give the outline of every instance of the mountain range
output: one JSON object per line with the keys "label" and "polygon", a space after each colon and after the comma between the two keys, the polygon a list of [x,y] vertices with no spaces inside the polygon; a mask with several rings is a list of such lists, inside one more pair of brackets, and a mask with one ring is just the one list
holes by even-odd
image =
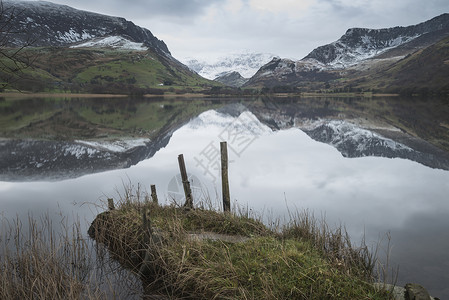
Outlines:
{"label": "mountain range", "polygon": [[[449,85],[441,80],[449,77],[449,70],[447,62],[449,58],[447,40],[444,39],[449,37],[449,14],[443,14],[430,20],[413,26],[379,29],[351,28],[339,39],[332,43],[316,48],[305,57],[298,61],[287,59],[275,58],[261,68],[245,85],[255,87],[295,86],[308,90],[332,89],[337,90],[364,90],[402,92],[403,89],[411,91],[428,87],[429,82],[419,82],[414,79],[421,78],[421,69],[416,67],[416,60],[421,61],[421,68],[430,65],[439,67],[438,78],[432,78],[440,83],[431,87],[436,89],[449,90]],[[412,84],[402,85],[405,78],[412,79]],[[428,53],[436,54],[437,49],[443,49],[435,56]],[[384,77],[383,81],[379,82],[379,77]],[[404,66],[400,71],[397,66]],[[406,64],[414,65],[407,68]],[[409,72],[413,69],[413,73]]]}
{"label": "mountain range", "polygon": [[[449,14],[443,14],[432,19],[416,25],[381,29],[351,28],[339,39],[332,43],[316,48],[301,60],[292,60],[265,53],[254,53],[232,54],[215,60],[183,59],[184,64],[172,57],[167,45],[152,34],[150,30],[142,28],[123,18],[102,15],[44,1],[21,1],[3,0],[4,19],[11,22],[0,34],[0,41],[7,41],[4,48],[12,53],[22,46],[32,45],[21,50],[20,54],[32,61],[32,67],[19,72],[8,72],[0,69],[0,81],[9,83],[13,88],[36,92],[49,91],[111,93],[162,93],[167,89],[187,92],[204,91],[216,86],[272,89],[278,91],[296,91],[359,92],[366,91],[414,94],[435,93],[449,94],[449,41]],[[15,65],[4,56],[0,60],[2,65],[14,71]]]}

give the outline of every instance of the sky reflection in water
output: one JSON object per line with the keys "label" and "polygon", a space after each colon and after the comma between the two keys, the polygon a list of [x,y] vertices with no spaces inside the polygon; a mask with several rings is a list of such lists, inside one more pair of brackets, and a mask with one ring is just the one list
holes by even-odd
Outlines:
{"label": "sky reflection in water", "polygon": [[[374,244],[389,231],[392,239],[391,258],[394,264],[400,264],[400,274],[399,283],[419,282],[440,298],[448,294],[449,276],[447,271],[449,267],[449,220],[447,216],[449,211],[449,172],[429,168],[408,160],[371,157],[345,159],[334,147],[313,140],[297,129],[273,132],[263,125],[258,124],[255,133],[246,132],[246,137],[254,137],[244,150],[237,155],[233,151],[229,151],[231,163],[229,168],[231,200],[243,207],[247,206],[266,217],[285,218],[289,211],[308,209],[319,218],[324,215],[329,226],[344,224],[356,244],[365,235],[368,244]],[[218,148],[225,129],[236,120],[231,117],[208,112],[175,132],[168,145],[152,157],[128,169],[111,171],[58,182],[0,183],[1,214],[6,217],[24,217],[31,211],[35,217],[47,212],[52,216],[57,216],[60,212],[86,220],[86,228],[97,213],[105,208],[97,206],[108,197],[117,197],[117,193],[123,190],[123,185],[131,182],[135,187],[139,183],[149,191],[149,184],[157,184],[159,199],[167,199],[173,188],[168,186],[171,179],[178,174],[177,155],[183,153],[185,158],[188,172],[194,174],[217,204],[216,193],[220,194],[218,171],[210,167],[207,174],[196,161],[208,146],[214,145]]]}

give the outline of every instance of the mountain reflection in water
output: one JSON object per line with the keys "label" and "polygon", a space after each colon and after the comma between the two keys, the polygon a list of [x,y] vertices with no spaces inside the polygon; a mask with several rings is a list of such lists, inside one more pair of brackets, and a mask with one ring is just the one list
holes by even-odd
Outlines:
{"label": "mountain reflection in water", "polygon": [[[378,156],[392,158],[398,157],[413,160],[430,167],[449,170],[449,153],[444,151],[424,140],[403,132],[398,128],[378,120],[374,121],[340,113],[338,109],[329,107],[329,100],[325,100],[323,106],[311,107],[307,106],[299,100],[272,99],[268,101],[254,102],[249,101],[245,102],[229,100],[220,101],[217,109],[220,113],[237,118],[243,112],[248,111],[255,117],[255,121],[267,126],[273,130],[283,130],[291,128],[299,128],[317,141],[327,143],[335,147],[346,157]],[[7,181],[60,180],[108,170],[127,168],[153,156],[160,149],[166,146],[174,132],[195,117],[194,113],[159,128],[150,136],[138,138],[117,138],[112,141],[81,140],[65,139],[52,140],[27,138],[17,138],[0,140],[0,180]],[[97,101],[92,104],[92,110],[101,116],[108,113],[114,115],[117,111],[109,106],[99,108]],[[131,107],[126,106],[121,109],[126,112],[132,111],[137,112],[138,105]],[[128,147],[113,147],[118,142],[129,143]],[[76,111],[79,107],[72,108],[70,104],[63,111]],[[160,107],[170,107],[173,105],[161,104]],[[203,109],[198,110],[198,113],[208,108],[206,103]],[[36,124],[31,124],[27,127],[40,127]],[[15,107],[16,113],[21,112],[20,108]],[[141,141],[133,146],[132,141]],[[349,100],[349,106],[352,106],[353,100]],[[171,113],[175,116],[179,113],[175,111]]]}

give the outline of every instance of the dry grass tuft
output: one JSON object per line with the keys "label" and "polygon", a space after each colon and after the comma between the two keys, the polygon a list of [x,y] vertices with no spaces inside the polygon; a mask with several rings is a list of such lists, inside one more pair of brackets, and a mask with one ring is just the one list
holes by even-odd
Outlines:
{"label": "dry grass tuft", "polygon": [[116,299],[133,294],[138,294],[139,287],[133,286],[132,280],[140,284],[138,279],[122,272],[120,267],[108,259],[108,255],[98,256],[92,240],[87,239],[81,229],[79,221],[69,225],[64,220],[54,225],[50,216],[44,215],[37,220],[30,215],[27,220],[16,219],[11,221],[3,218],[0,234],[0,299]]}

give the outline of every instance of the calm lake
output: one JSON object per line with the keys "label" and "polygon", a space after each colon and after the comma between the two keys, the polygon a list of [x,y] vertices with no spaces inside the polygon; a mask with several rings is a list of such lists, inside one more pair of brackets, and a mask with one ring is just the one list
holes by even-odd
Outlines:
{"label": "calm lake", "polygon": [[[160,202],[183,202],[177,157],[183,153],[196,202],[207,201],[219,208],[221,189],[219,155],[220,141],[227,141],[230,161],[229,174],[232,206],[261,216],[266,223],[288,221],[289,214],[307,209],[319,219],[324,218],[331,227],[343,224],[356,245],[364,238],[368,245],[379,245],[379,258],[389,257],[389,269],[399,266],[398,285],[414,282],[424,285],[435,297],[449,298],[449,157],[448,153],[415,136],[420,135],[433,142],[444,141],[449,131],[449,104],[445,101],[388,98],[366,99],[319,98],[293,99],[288,98],[228,99],[125,99],[4,99],[0,101],[0,122],[4,139],[0,140],[0,213],[3,218],[26,219],[30,211],[35,217],[47,213],[56,219],[62,214],[70,220],[81,218],[85,231],[97,213],[104,211],[106,198],[117,198],[129,184],[149,191],[151,183],[156,185]],[[436,112],[429,108],[429,101],[435,101]],[[60,138],[48,139],[50,135]]]}

